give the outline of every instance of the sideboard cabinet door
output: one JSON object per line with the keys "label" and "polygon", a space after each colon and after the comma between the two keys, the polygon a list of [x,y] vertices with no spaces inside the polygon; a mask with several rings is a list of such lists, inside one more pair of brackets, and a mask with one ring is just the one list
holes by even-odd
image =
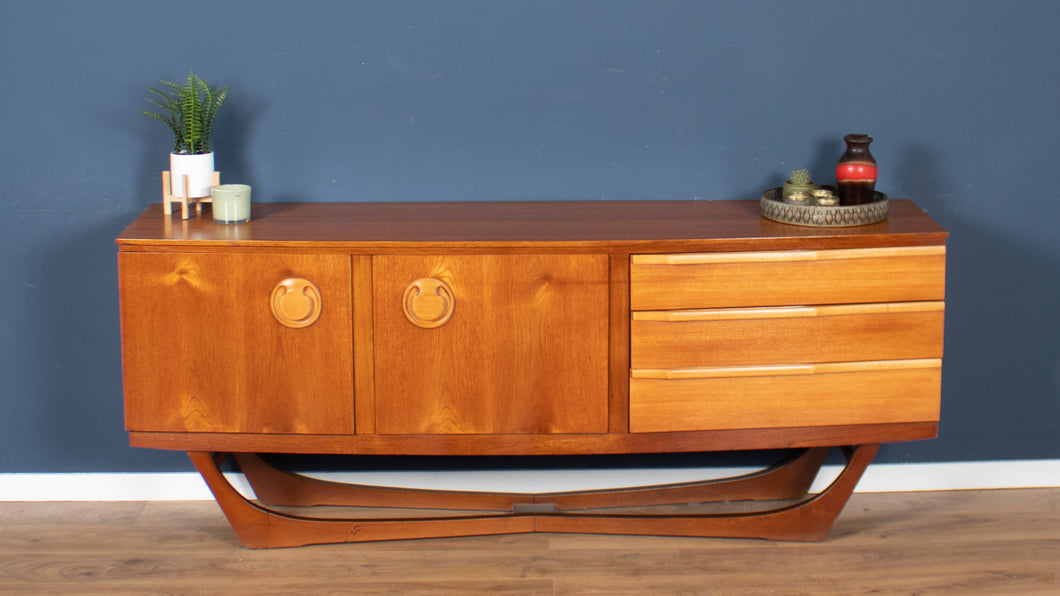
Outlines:
{"label": "sideboard cabinet door", "polygon": [[607,433],[608,379],[608,259],[606,255],[529,255],[473,255],[377,256],[373,258],[376,431],[381,434],[460,434]]}
{"label": "sideboard cabinet door", "polygon": [[135,431],[186,432],[347,434],[353,432],[352,326],[350,257],[344,255],[203,254],[120,253],[119,266],[127,429]]}

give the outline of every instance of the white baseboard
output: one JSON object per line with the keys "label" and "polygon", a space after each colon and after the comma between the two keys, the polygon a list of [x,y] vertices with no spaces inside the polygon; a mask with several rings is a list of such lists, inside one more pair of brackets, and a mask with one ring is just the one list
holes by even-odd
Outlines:
{"label": "white baseboard", "polygon": [[[667,469],[417,472],[372,472],[315,474],[322,478],[363,484],[451,490],[518,492],[551,492],[693,481],[754,471],[749,469],[683,468]],[[130,501],[153,500],[210,500],[213,496],[196,473],[75,473],[71,474],[0,474],[0,501]],[[983,489],[1060,487],[1060,460],[1007,461],[871,465],[859,483],[857,492],[893,492]],[[825,466],[810,492],[819,492],[840,472],[840,466]],[[241,474],[228,474],[234,485],[247,495],[252,494]]]}

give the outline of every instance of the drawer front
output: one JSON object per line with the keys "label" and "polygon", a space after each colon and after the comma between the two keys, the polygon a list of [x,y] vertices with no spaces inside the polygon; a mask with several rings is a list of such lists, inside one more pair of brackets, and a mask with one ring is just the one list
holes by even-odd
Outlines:
{"label": "drawer front", "polygon": [[[344,434],[353,432],[351,273],[349,256],[338,255],[120,253],[119,272],[126,426],[131,431],[248,433]],[[309,313],[314,302],[320,306],[318,317],[308,325],[292,321]],[[300,284],[282,285],[290,280],[307,280],[314,285],[311,299]]]}
{"label": "drawer front", "polygon": [[635,370],[630,387],[630,432],[658,432],[872,424],[938,421],[939,417],[941,374],[941,360],[922,360],[816,365],[718,368],[671,373],[669,378],[649,372]]}
{"label": "drawer front", "polygon": [[871,249],[684,254],[637,255],[631,257],[630,286],[631,309],[638,310],[690,309],[713,308],[944,300],[945,246],[926,246]]}
{"label": "drawer front", "polygon": [[634,312],[631,326],[631,365],[633,369],[664,369],[780,363],[808,363],[942,358],[944,302],[898,303],[830,306]]}

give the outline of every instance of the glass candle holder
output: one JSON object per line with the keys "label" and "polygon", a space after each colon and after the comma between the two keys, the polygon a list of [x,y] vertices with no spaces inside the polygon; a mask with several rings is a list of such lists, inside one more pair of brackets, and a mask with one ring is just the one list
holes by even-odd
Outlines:
{"label": "glass candle holder", "polygon": [[213,218],[215,222],[230,224],[235,223],[243,223],[249,221],[251,216],[251,187],[243,184],[223,184],[211,188]]}

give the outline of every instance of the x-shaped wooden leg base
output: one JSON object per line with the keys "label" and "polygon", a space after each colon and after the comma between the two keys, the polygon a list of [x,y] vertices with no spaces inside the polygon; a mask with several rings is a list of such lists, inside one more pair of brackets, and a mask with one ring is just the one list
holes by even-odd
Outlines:
{"label": "x-shaped wooden leg base", "polygon": [[[812,541],[824,539],[880,446],[866,445],[843,449],[848,463],[840,474],[823,492],[790,505],[765,511],[705,514],[633,514],[602,512],[570,512],[578,510],[746,500],[794,500],[805,496],[825,459],[828,448],[805,449],[762,472],[726,479],[638,488],[552,493],[490,493],[389,488],[329,482],[275,469],[255,454],[235,453],[235,458],[259,500],[251,502],[232,487],[219,468],[225,454],[188,452],[243,544],[250,548],[290,547],[311,544],[540,532],[561,532],[640,535],[759,538],[775,540]],[[497,512],[463,516],[341,519],[292,515],[268,507],[306,507],[318,505],[442,509]]]}

